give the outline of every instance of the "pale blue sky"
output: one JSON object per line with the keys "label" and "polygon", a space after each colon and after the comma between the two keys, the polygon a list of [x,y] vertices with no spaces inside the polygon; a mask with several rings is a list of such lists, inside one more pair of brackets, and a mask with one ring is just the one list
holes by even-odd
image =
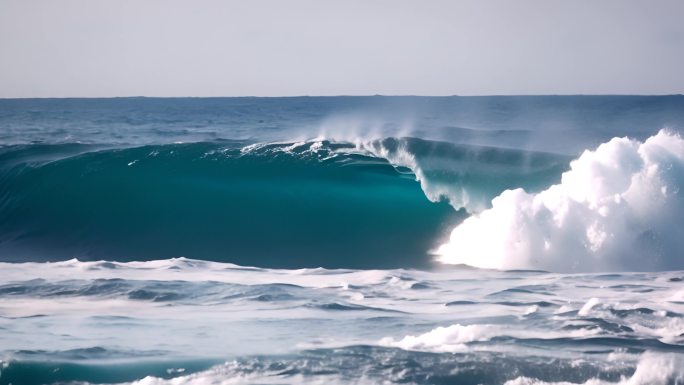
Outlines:
{"label": "pale blue sky", "polygon": [[243,0],[0,0],[0,97],[93,96],[193,96],[387,94],[451,95],[528,94],[661,94],[684,93],[684,0],[415,0]]}

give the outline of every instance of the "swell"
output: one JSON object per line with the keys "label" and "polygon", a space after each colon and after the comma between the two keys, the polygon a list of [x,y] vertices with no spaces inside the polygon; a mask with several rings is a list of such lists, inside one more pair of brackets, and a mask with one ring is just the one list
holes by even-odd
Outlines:
{"label": "swell", "polygon": [[[532,188],[545,185],[557,178],[562,162],[547,155],[434,142],[407,138],[379,140],[368,145],[322,141],[317,142],[249,144],[240,140],[143,146],[131,148],[108,148],[74,144],[6,146],[0,149],[0,260],[9,261],[79,259],[138,260],[165,259],[179,256],[266,267],[346,267],[359,268],[426,267],[429,263],[428,252],[445,232],[466,216],[465,211],[454,211],[442,198],[465,192],[487,199],[506,187],[521,186]],[[454,192],[433,195],[434,186]],[[508,178],[488,178],[493,169]]]}

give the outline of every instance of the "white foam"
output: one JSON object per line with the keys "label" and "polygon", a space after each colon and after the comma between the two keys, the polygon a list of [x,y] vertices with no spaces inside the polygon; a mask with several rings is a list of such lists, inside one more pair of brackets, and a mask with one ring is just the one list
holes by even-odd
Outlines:
{"label": "white foam", "polygon": [[[656,385],[679,384],[684,380],[684,359],[681,355],[669,354],[664,354],[644,353],[641,357],[634,373],[630,378],[623,378],[617,382],[604,381],[597,378],[592,378],[583,383],[585,385]],[[567,382],[548,382],[537,379],[526,377],[519,377],[515,379],[507,381],[504,385],[576,385],[575,383]]]}
{"label": "white foam", "polygon": [[594,307],[600,303],[599,299],[594,297],[588,300],[583,307],[579,310],[578,315],[581,316],[587,316]]}
{"label": "white foam", "polygon": [[116,278],[142,280],[170,280],[181,279],[194,282],[211,281],[241,284],[254,284],[255,276],[272,283],[281,283],[320,288],[339,286],[341,280],[356,285],[381,284],[402,271],[364,270],[352,270],[298,269],[294,270],[257,268],[224,263],[196,260],[184,258],[173,258],[164,260],[122,262],[82,261],[75,259],[65,261],[38,263],[29,262],[20,264],[0,262],[0,268],[4,273],[0,278],[0,283],[39,278],[51,280],[70,280],[76,275],[81,279]]}
{"label": "white foam", "polygon": [[524,311],[523,316],[527,316],[535,313],[538,312],[539,308],[537,305],[534,305],[529,307]]}
{"label": "white foam", "polygon": [[507,269],[543,269],[557,271],[659,270],[682,268],[684,264],[680,251],[684,246],[684,201],[680,188],[684,180],[684,141],[676,134],[662,130],[642,143],[626,138],[615,138],[601,145],[594,151],[586,151],[576,160],[571,163],[571,169],[562,175],[562,182],[536,194],[530,194],[521,189],[507,190],[492,200],[492,208],[470,217],[452,231],[449,241],[438,248],[436,252],[439,261],[452,264],[465,264],[484,268]]}
{"label": "white foam", "polygon": [[409,335],[398,341],[390,337],[383,338],[379,343],[382,346],[397,347],[406,350],[426,351],[435,352],[454,352],[466,350],[467,348],[465,344],[469,342],[488,340],[500,333],[501,328],[493,325],[464,325],[457,324],[446,327],[438,327],[426,333],[417,336]]}

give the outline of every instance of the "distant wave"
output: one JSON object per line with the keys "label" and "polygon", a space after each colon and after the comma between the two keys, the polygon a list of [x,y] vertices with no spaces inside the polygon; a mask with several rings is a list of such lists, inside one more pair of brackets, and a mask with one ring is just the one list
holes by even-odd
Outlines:
{"label": "distant wave", "polygon": [[538,193],[530,193],[521,189],[507,190],[492,200],[492,208],[467,219],[453,230],[449,241],[436,250],[439,260],[446,263],[463,264],[486,268],[507,269],[523,269],[534,268],[556,271],[659,270],[684,267],[684,229],[682,220],[684,213],[684,196],[681,190],[684,179],[684,140],[677,134],[663,130],[642,143],[628,138],[615,138],[591,151],[587,150],[576,160],[570,163],[570,171],[563,174],[561,182]]}

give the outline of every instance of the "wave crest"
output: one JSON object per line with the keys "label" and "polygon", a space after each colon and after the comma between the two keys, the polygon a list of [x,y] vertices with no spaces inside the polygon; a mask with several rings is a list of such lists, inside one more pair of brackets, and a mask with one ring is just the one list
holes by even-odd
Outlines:
{"label": "wave crest", "polygon": [[464,208],[469,212],[479,212],[489,207],[491,199],[505,189],[517,187],[523,187],[532,191],[538,191],[557,181],[559,175],[567,169],[567,162],[571,159],[564,155],[499,147],[469,145],[427,140],[412,137],[390,138],[369,141],[355,140],[356,149],[362,153],[386,160],[397,167],[409,168],[415,176],[427,198],[432,202],[447,201],[457,210]]}

